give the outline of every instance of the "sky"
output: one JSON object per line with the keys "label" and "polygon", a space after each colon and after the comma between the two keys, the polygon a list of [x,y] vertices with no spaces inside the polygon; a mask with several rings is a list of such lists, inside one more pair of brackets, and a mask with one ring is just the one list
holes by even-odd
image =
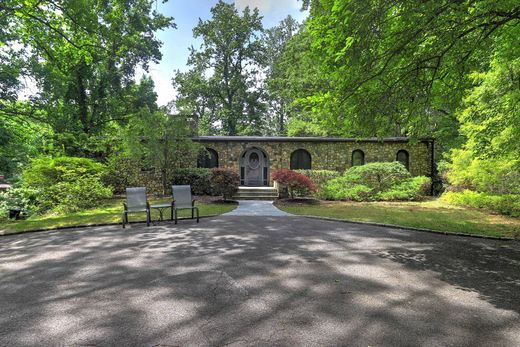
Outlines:
{"label": "sky", "polygon": [[[158,105],[165,105],[174,98],[174,90],[171,82],[174,70],[186,71],[190,67],[186,66],[190,46],[198,47],[201,40],[194,40],[192,30],[200,19],[207,20],[211,18],[210,9],[219,1],[215,0],[170,0],[164,4],[157,0],[157,10],[165,15],[173,17],[177,27],[176,29],[170,29],[158,32],[157,37],[164,43],[161,49],[163,57],[160,64],[151,64],[148,73],[141,71],[135,76],[139,79],[144,73],[152,77],[155,83],[155,88],[158,95]],[[307,13],[301,12],[301,1],[295,0],[225,0],[230,3],[234,2],[237,8],[241,11],[247,6],[251,8],[257,7],[262,15],[264,28],[269,28],[275,26],[289,14],[300,22],[306,17]]]}

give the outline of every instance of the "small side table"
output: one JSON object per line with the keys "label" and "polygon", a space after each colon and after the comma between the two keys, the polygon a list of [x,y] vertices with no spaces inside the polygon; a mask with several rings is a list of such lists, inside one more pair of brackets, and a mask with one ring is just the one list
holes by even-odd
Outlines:
{"label": "small side table", "polygon": [[159,221],[163,221],[164,220],[163,215],[164,210],[170,208],[171,208],[172,205],[170,204],[158,204],[154,205],[150,205],[150,208],[155,209],[157,209],[159,212],[160,217]]}

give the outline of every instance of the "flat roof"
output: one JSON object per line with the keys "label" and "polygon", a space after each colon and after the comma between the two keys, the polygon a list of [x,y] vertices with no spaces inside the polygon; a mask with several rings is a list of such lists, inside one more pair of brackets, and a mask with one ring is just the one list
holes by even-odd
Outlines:
{"label": "flat roof", "polygon": [[[265,136],[267,137],[259,136],[201,136],[192,138],[193,141],[204,142],[218,142],[222,141],[249,142],[408,142],[411,140],[407,137],[394,137],[378,138],[374,137],[370,138],[351,138],[329,137],[281,137]],[[422,138],[418,140],[424,142],[431,142],[433,138]]]}

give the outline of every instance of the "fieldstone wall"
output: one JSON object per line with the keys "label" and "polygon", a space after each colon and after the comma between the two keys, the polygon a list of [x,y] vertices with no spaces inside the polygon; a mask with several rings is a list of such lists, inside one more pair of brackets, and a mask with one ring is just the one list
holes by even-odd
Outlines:
{"label": "fieldstone wall", "polygon": [[240,172],[239,159],[249,148],[259,148],[267,154],[269,161],[269,178],[271,172],[284,168],[290,168],[290,160],[292,152],[298,149],[304,149],[311,154],[311,168],[315,170],[329,170],[344,171],[352,166],[352,152],[358,149],[363,151],[365,155],[365,163],[384,161],[395,161],[398,150],[406,150],[409,154],[409,166],[412,176],[422,175],[432,177],[432,152],[433,140],[410,141],[406,138],[396,138],[380,140],[372,139],[363,140],[347,139],[299,138],[265,138],[240,136],[242,137],[202,137],[193,139],[205,147],[213,149],[218,153],[219,167],[232,169]]}

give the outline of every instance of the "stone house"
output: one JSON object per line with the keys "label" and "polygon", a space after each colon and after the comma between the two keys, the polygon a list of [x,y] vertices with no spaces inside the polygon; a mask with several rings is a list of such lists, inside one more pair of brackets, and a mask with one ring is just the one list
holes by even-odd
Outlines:
{"label": "stone house", "polygon": [[360,139],[348,138],[296,137],[217,136],[205,136],[192,139],[206,148],[207,153],[199,157],[197,166],[209,168],[218,167],[235,170],[240,176],[242,186],[272,186],[271,173],[276,170],[284,168],[289,169],[295,169],[332,170],[343,171],[353,166],[372,162],[385,161],[383,162],[400,161],[406,166],[413,176],[423,175],[433,177],[433,155],[434,143],[433,139],[423,139],[416,141],[412,141],[407,138],[401,137],[379,139],[375,138]]}

